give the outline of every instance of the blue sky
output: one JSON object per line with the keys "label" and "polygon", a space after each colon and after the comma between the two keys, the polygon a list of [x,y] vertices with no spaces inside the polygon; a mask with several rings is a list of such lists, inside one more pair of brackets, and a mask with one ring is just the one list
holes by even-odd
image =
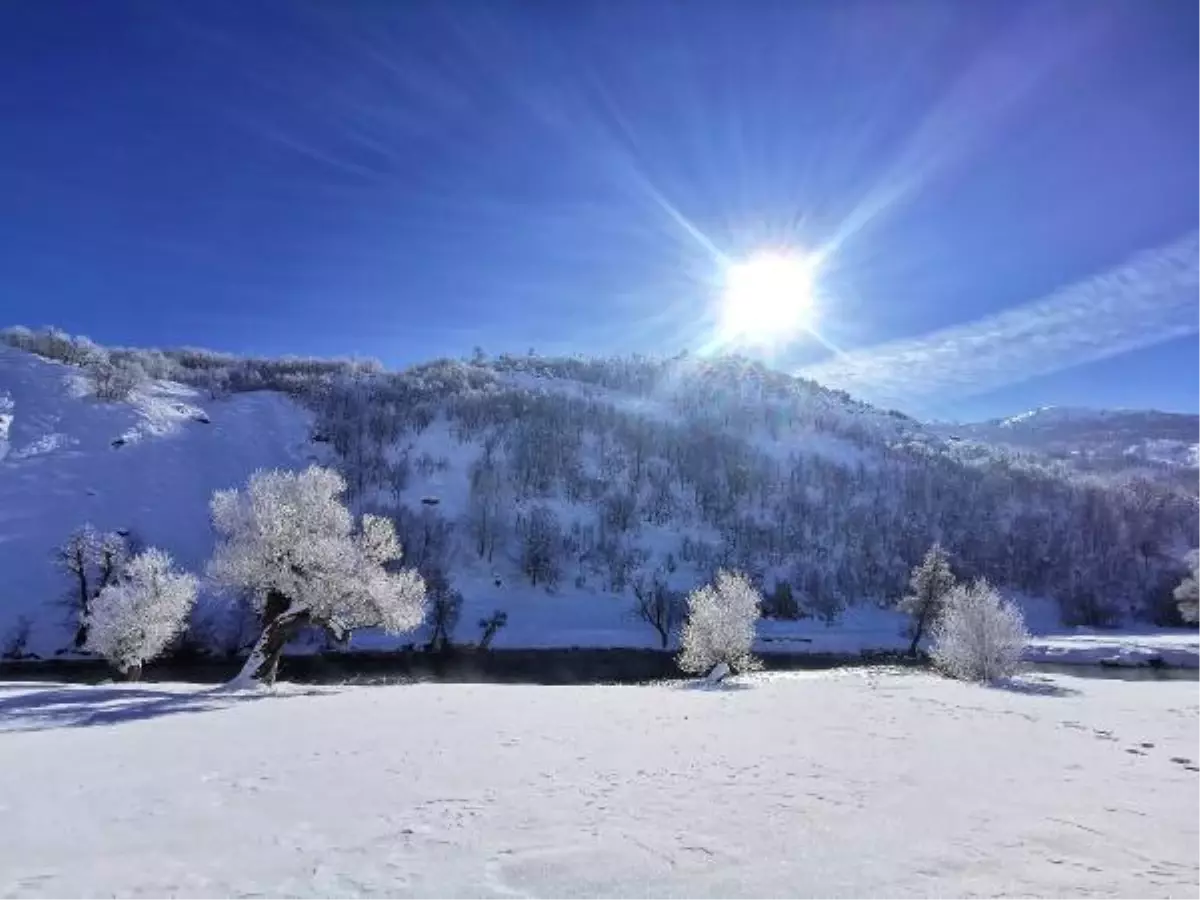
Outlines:
{"label": "blue sky", "polygon": [[[718,310],[722,264],[765,247],[823,248],[815,339],[807,335],[771,349],[769,360],[791,370],[823,374],[868,398],[930,416],[988,416],[1045,404],[1149,406],[1198,410],[1195,234],[1197,227],[1197,4],[1189,0],[894,2],[747,0],[365,2],[44,0],[0,7],[0,321],[58,325],[106,343],[206,346],[249,353],[371,354],[394,366],[481,347],[490,352],[673,352],[707,346]],[[903,383],[885,376],[903,362]]]}

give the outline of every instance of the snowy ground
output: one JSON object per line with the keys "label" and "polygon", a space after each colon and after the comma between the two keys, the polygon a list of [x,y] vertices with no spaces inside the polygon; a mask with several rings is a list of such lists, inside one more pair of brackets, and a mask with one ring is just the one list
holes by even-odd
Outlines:
{"label": "snowy ground", "polygon": [[1156,661],[1168,666],[1193,669],[1200,668],[1200,633],[1195,629],[1160,629],[1141,632],[1132,630],[1117,632],[1093,631],[1081,628],[1075,633],[1035,636],[1025,654],[1028,661],[1062,664],[1104,664],[1126,666],[1137,666]]}
{"label": "snowy ground", "polygon": [[717,692],[681,685],[558,687],[434,684],[306,690],[286,687],[274,695],[226,695],[183,686],[97,687],[0,683],[0,881],[1,896],[99,895],[818,896],[1196,896],[1198,883],[1197,692],[1193,682],[1136,683],[1057,677],[1025,682],[1023,690],[986,689],[919,674],[863,670],[767,676]]}

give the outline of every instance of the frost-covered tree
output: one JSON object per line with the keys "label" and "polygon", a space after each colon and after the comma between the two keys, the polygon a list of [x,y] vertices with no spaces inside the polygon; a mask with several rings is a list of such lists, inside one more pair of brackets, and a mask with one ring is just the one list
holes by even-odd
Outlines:
{"label": "frost-covered tree", "polygon": [[761,663],[751,652],[762,597],[741,573],[718,571],[714,583],[692,590],[687,599],[687,616],[683,626],[678,664],[687,673],[714,675],[717,668],[722,667],[738,672],[751,671],[761,667]]}
{"label": "frost-covered tree", "polygon": [[98,399],[106,401],[119,401],[127,399],[136,387],[147,379],[145,371],[136,360],[114,360],[105,355],[92,357],[84,363],[93,394]]}
{"label": "frost-covered tree", "polygon": [[911,617],[912,638],[908,653],[914,656],[927,626],[935,620],[946,597],[956,585],[957,581],[950,567],[948,556],[940,544],[935,543],[927,551],[921,563],[912,570],[909,581],[909,591],[897,602],[897,609]]}
{"label": "frost-covered tree", "polygon": [[99,532],[88,523],[71,534],[55,552],[55,560],[64,573],[70,578],[72,585],[66,600],[76,627],[73,644],[76,649],[83,649],[88,640],[89,620],[92,603],[101,591],[117,577],[130,557],[129,543],[125,536],[116,532]]}
{"label": "frost-covered tree", "polygon": [[104,587],[91,605],[86,649],[105,658],[123,678],[133,681],[140,679],[143,664],[157,657],[183,629],[196,598],[198,582],[194,575],[174,570],[171,556],[162,550],[150,548],[135,556],[125,565],[118,580]]}
{"label": "frost-covered tree", "polygon": [[1195,624],[1200,618],[1200,560],[1200,551],[1193,551],[1189,556],[1190,572],[1174,590],[1173,594],[1181,617],[1187,623]]}
{"label": "frost-covered tree", "polygon": [[301,472],[260,471],[252,475],[245,490],[218,490],[212,498],[212,519],[219,538],[208,572],[217,583],[252,596],[263,621],[263,629],[237,680],[273,683],[284,646],[303,626],[318,626],[340,642],[356,629],[376,626],[390,633],[402,633],[419,625],[424,617],[425,589],[420,575],[412,569],[390,572],[387,567],[399,559],[402,552],[390,520],[365,514],[358,529],[341,499],[347,484],[335,471],[313,466]]}
{"label": "frost-covered tree", "polygon": [[1021,611],[1013,602],[1004,598],[985,580],[979,579],[971,583],[957,585],[946,598],[933,627],[934,642],[930,654],[936,666],[951,677],[963,680],[988,682],[1014,674],[1029,639]]}

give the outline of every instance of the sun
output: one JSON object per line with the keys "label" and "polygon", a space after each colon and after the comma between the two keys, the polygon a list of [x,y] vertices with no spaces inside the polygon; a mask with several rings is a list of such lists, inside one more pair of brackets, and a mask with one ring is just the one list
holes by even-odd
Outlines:
{"label": "sun", "polygon": [[726,268],[719,329],[719,335],[724,342],[760,345],[777,344],[794,336],[800,330],[811,330],[814,317],[814,293],[817,262],[815,258],[801,253],[760,253],[742,261],[732,263]]}

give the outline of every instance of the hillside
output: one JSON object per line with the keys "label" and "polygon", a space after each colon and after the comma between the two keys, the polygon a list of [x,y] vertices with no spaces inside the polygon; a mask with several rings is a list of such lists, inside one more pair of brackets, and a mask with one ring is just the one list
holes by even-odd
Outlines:
{"label": "hillside", "polygon": [[66,610],[56,605],[70,585],[51,557],[70,531],[88,522],[102,530],[127,530],[135,539],[166,548],[185,566],[199,571],[212,548],[206,510],[212,490],[240,483],[256,468],[303,465],[314,453],[309,437],[311,415],[283,395],[266,392],[233,395],[226,400],[210,401],[193,388],[167,381],[146,382],[127,402],[101,403],[86,395],[86,387],[77,369],[0,345],[0,405],[5,411],[0,430],[0,570],[5,574],[0,593],[0,641],[24,614],[33,620],[30,648],[43,653],[64,646]]}
{"label": "hillside", "polygon": [[[916,421],[742,359],[548,359],[534,356],[435,362],[394,374],[362,361],[246,360],[198,351],[102,351],[104,364],[137,367],[137,387],[127,401],[104,403],[86,395],[89,347],[67,336],[10,336],[14,343],[74,362],[68,365],[13,348],[0,348],[0,392],[8,396],[7,454],[0,463],[0,565],[9,575],[0,609],[0,637],[23,614],[37,619],[35,651],[60,649],[69,633],[53,603],[68,587],[50,554],[81,523],[129,530],[199,571],[211,547],[206,504],[212,489],[240,485],[254,468],[329,462],[344,471],[355,510],[381,512],[394,518],[410,564],[447,579],[465,598],[457,639],[479,640],[478,619],[498,609],[509,614],[494,646],[658,646],[657,634],[630,614],[638,590],[686,591],[725,566],[744,570],[763,587],[772,617],[759,635],[816,649],[902,646],[901,621],[886,608],[904,589],[909,569],[935,539],[948,546],[961,577],[982,575],[1027,598],[1034,627],[1172,620],[1171,591],[1198,530],[1194,498],[1152,479],[1109,484],[1035,457],[944,436]],[[196,640],[226,646],[217,598],[205,598]],[[355,645],[376,647],[380,638],[364,633]]]}
{"label": "hillside", "polygon": [[1151,410],[1097,409],[1062,407],[1044,407],[1010,417],[979,422],[936,426],[939,434],[1040,454],[1065,463],[1078,471],[1125,476],[1133,474],[1170,481],[1195,491],[1200,467],[1200,416]]}

